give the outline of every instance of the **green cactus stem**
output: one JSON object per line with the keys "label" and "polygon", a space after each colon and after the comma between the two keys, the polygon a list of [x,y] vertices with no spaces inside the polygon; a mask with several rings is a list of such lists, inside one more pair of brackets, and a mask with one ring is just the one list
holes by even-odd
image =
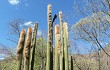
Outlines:
{"label": "green cactus stem", "polygon": [[29,70],[29,66],[30,62],[29,59],[30,61],[30,49],[31,45],[32,33],[32,28],[30,26],[28,29],[28,34],[26,40],[26,45],[24,49],[24,70]]}
{"label": "green cactus stem", "polygon": [[[51,10],[52,8],[50,7],[52,7],[50,3],[48,6],[48,14],[47,12],[48,20],[48,33],[47,46],[47,59],[46,66],[46,70],[53,70],[53,28],[52,21]],[[51,65],[50,66],[50,64],[51,64]]]}
{"label": "green cactus stem", "polygon": [[23,50],[25,41],[25,37],[26,33],[25,30],[22,30],[20,36],[17,48],[17,70],[21,70],[22,66],[21,68],[22,64],[22,63],[23,55],[22,57],[23,53]]}
{"label": "green cactus stem", "polygon": [[35,53],[36,41],[37,31],[38,27],[38,23],[35,23],[34,28],[32,39],[31,46],[30,59],[30,70],[35,70],[33,69],[34,67],[34,61]]}
{"label": "green cactus stem", "polygon": [[66,22],[63,23],[64,31],[64,47],[65,59],[65,70],[69,70],[69,66],[68,53],[68,27]]}
{"label": "green cactus stem", "polygon": [[70,60],[71,64],[71,70],[73,70],[73,58],[71,54],[71,62]]}
{"label": "green cactus stem", "polygon": [[59,25],[56,25],[55,28],[55,70],[59,70],[59,61],[58,63],[59,59],[58,61],[59,57],[60,49],[61,45],[60,47],[60,41],[59,43],[60,39],[60,32]]}
{"label": "green cactus stem", "polygon": [[60,25],[60,29],[61,39],[61,48],[60,61],[60,70],[65,70],[65,66],[64,55],[64,44],[63,31],[63,22],[62,15],[62,11],[60,11],[59,14]]}

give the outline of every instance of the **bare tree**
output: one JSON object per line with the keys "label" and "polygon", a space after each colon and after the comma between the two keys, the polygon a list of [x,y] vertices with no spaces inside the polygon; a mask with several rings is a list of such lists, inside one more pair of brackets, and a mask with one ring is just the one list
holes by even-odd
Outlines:
{"label": "bare tree", "polygon": [[81,6],[81,2],[80,3],[76,5],[75,3],[74,5],[74,9],[75,7],[79,15],[83,17],[81,20],[80,20],[74,25],[73,25],[72,29],[73,27],[73,32],[74,36],[73,34],[75,40],[79,40],[86,41],[89,43],[91,43],[91,46],[92,44],[95,46],[93,46],[96,50],[97,55],[98,65],[99,66],[98,69],[101,70],[102,68],[102,61],[101,56],[102,50],[110,59],[110,54],[103,48],[107,45],[105,44],[110,42],[109,41],[110,37],[109,38],[110,32],[110,22],[109,17],[110,19],[110,12],[109,14],[110,8],[110,4],[109,0],[85,0],[85,2],[82,2],[83,3],[84,3],[83,7]]}
{"label": "bare tree", "polygon": [[[20,36],[20,32],[22,28],[20,27],[20,25],[23,25],[24,21],[23,19],[17,19],[17,20],[14,20],[10,22],[9,24],[10,33],[9,33],[11,35],[11,37],[8,38],[7,40],[9,40],[16,43],[16,45]],[[14,36],[12,37],[12,36]],[[13,37],[15,37],[13,38]]]}

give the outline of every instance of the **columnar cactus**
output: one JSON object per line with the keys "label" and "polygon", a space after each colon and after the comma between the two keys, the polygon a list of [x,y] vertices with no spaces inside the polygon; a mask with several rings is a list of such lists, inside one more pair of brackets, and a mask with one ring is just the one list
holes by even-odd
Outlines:
{"label": "columnar cactus", "polygon": [[60,24],[60,28],[61,40],[61,48],[60,61],[60,70],[64,70],[65,66],[64,68],[65,65],[63,64],[65,64],[64,59],[64,45],[63,32],[63,21],[62,16],[62,12],[60,10],[59,15]]}
{"label": "columnar cactus", "polygon": [[30,26],[28,29],[28,34],[26,40],[26,45],[24,49],[24,70],[29,70],[29,66],[30,60],[29,62],[30,58],[30,50],[31,44],[32,32],[32,28]]}
{"label": "columnar cactus", "polygon": [[59,50],[60,46],[60,41],[59,43],[60,39],[60,34],[59,25],[56,25],[55,28],[55,70],[59,70],[59,66],[58,62],[59,64],[58,59],[58,55],[60,52],[60,48]]}
{"label": "columnar cactus", "polygon": [[68,27],[66,22],[63,23],[64,31],[64,47],[65,59],[65,70],[69,70],[69,66],[68,53]]}
{"label": "columnar cactus", "polygon": [[[49,3],[48,8],[48,14],[47,12],[48,18],[48,34],[47,47],[47,59],[46,66],[46,70],[53,70],[53,29],[52,18],[51,11],[52,7]],[[50,66],[50,64],[51,64],[51,65]]]}
{"label": "columnar cactus", "polygon": [[[36,40],[38,25],[36,22],[34,29],[33,34],[32,36],[32,28],[30,27],[28,28],[27,39],[26,37],[25,48],[24,45],[25,37],[26,33],[25,30],[22,30],[21,33],[17,49],[17,70],[21,70],[22,61],[23,57],[22,54],[23,56],[23,52],[24,52],[24,70],[35,70],[33,69],[34,67],[34,58],[35,54]],[[63,23],[62,17],[62,13],[60,10],[59,14],[60,26],[58,25],[55,26],[55,70],[69,70],[69,66],[68,53],[68,45],[69,47],[68,40],[68,27],[66,22]],[[48,20],[48,32],[47,47],[47,55],[46,66],[46,70],[53,70],[53,23],[57,16],[58,15],[55,15],[53,21],[52,20],[52,13],[51,15],[52,11],[52,7],[49,3],[48,8],[48,14],[47,12]],[[71,70],[73,70],[73,60],[71,55]],[[23,51],[23,47],[24,47],[24,51]],[[60,56],[60,61],[59,59]],[[60,62],[60,66],[59,64]]]}
{"label": "columnar cactus", "polygon": [[71,62],[70,60],[71,66],[71,70],[75,70],[73,68],[73,57],[71,55]]}
{"label": "columnar cactus", "polygon": [[22,63],[23,55],[22,57],[23,53],[23,51],[25,39],[26,32],[24,31],[26,30],[22,30],[20,36],[17,48],[17,70],[21,70],[22,66],[21,68],[22,64]]}
{"label": "columnar cactus", "polygon": [[35,53],[36,41],[37,31],[38,27],[38,23],[35,23],[33,34],[32,39],[31,47],[30,58],[30,70],[35,70],[33,69],[34,67],[34,59]]}

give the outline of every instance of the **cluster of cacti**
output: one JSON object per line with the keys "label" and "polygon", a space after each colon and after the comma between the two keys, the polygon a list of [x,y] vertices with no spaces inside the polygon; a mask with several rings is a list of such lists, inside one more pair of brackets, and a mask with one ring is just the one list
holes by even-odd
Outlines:
{"label": "cluster of cacti", "polygon": [[[69,44],[68,43],[68,27],[66,22],[63,22],[62,17],[62,13],[60,10],[59,15],[60,25],[56,24],[58,25],[55,25],[55,61],[54,63],[53,52],[53,29],[54,31],[53,27],[53,23],[56,17],[56,14],[55,17],[52,21],[52,6],[49,4],[47,8],[48,8],[47,14],[48,18],[48,31],[47,46],[47,54],[46,52],[47,56],[46,65],[46,70],[54,70],[52,69],[59,70],[69,70],[69,66],[68,51]],[[35,51],[36,43],[36,39],[38,24],[35,24],[34,30],[32,34],[32,28],[30,27],[29,26],[26,40],[26,44],[25,41],[25,37],[26,33],[25,30],[22,30],[21,33],[18,45],[17,54],[18,67],[17,70],[21,70],[21,68],[24,68],[24,70],[35,70],[33,69],[34,65],[34,61]],[[70,61],[71,70],[73,69],[72,56],[71,57],[71,61]],[[22,63],[23,61],[24,63],[24,64]],[[24,51],[24,55],[23,54]],[[24,50],[23,49],[24,47]]]}
{"label": "cluster of cacti", "polygon": [[17,70],[24,70],[22,69],[27,70],[33,70],[34,64],[34,58],[36,43],[36,38],[38,25],[37,22],[34,27],[34,31],[33,32],[31,27],[28,28],[26,41],[25,43],[25,39],[26,31],[24,30],[22,30],[20,36],[17,48]]}
{"label": "cluster of cacti", "polygon": [[[62,20],[62,12],[59,12],[60,16],[60,26],[58,25],[55,26],[55,70],[69,70],[69,66],[68,53],[68,27],[66,22],[63,23]],[[60,67],[58,67],[59,65],[60,63]],[[60,59],[59,60],[59,58],[60,58]]]}
{"label": "cluster of cacti", "polygon": [[[68,51],[68,45],[69,47],[68,40],[68,27],[66,22],[63,22],[62,17],[62,12],[60,11],[59,13],[60,25],[55,25],[55,62],[54,66],[55,68],[53,69],[58,70],[69,70],[69,66]],[[51,17],[52,19],[51,13],[52,9],[51,11],[52,8],[50,4],[48,6],[48,34],[47,49],[47,65],[46,63],[47,67],[46,70],[52,70],[53,68],[52,69],[49,67],[53,67],[53,61],[51,64],[51,58],[54,58],[50,56],[51,52],[51,49],[53,48],[52,44],[53,45],[52,41],[53,43],[53,37],[52,39],[53,35],[52,37],[53,33],[53,28],[51,20],[52,21]],[[72,57],[71,60],[72,62]],[[72,67],[70,68],[73,69]],[[70,65],[72,66],[74,65]]]}

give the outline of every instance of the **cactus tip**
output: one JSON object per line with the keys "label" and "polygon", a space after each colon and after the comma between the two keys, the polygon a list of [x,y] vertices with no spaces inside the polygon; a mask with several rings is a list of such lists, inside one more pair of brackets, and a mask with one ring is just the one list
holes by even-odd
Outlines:
{"label": "cactus tip", "polygon": [[48,4],[48,8],[49,8],[53,5],[50,4]]}
{"label": "cactus tip", "polygon": [[27,31],[23,29],[21,32],[21,35],[24,35],[26,32]]}
{"label": "cactus tip", "polygon": [[60,25],[55,25],[55,34],[59,34],[60,33],[59,26]]}
{"label": "cactus tip", "polygon": [[62,15],[62,11],[59,11],[59,15]]}
{"label": "cactus tip", "polygon": [[32,33],[32,27],[29,27],[28,30],[28,35],[30,36]]}

